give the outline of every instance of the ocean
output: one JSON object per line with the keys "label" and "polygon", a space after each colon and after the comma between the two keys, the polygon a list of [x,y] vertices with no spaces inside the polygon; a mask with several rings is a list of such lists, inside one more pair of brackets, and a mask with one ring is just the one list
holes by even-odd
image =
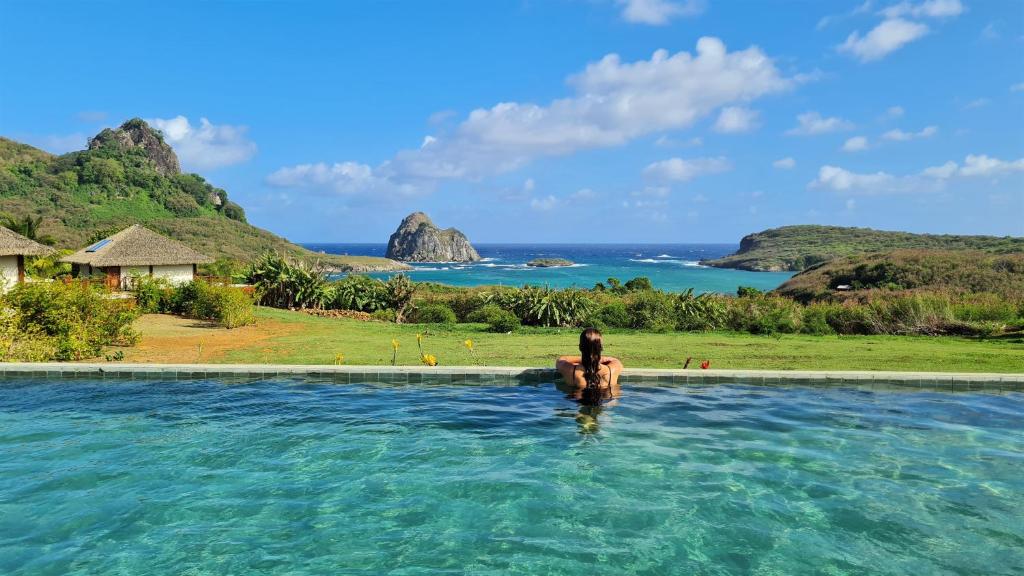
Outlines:
{"label": "ocean", "polygon": [[[739,247],[734,244],[475,244],[476,249],[484,260],[472,264],[451,263],[414,264],[414,270],[408,273],[413,280],[460,286],[497,285],[511,286],[536,285],[558,288],[572,287],[589,288],[612,277],[624,282],[635,277],[648,277],[656,288],[671,291],[681,291],[692,287],[696,293],[708,292],[735,293],[738,286],[749,286],[764,290],[774,289],[793,275],[788,272],[755,272],[699,266],[699,260],[721,257],[732,253]],[[310,250],[331,254],[385,256],[386,244],[303,243]],[[560,268],[535,268],[527,266],[527,262],[536,258],[564,258],[574,262],[575,266]],[[391,273],[369,274],[379,278],[389,277]]]}

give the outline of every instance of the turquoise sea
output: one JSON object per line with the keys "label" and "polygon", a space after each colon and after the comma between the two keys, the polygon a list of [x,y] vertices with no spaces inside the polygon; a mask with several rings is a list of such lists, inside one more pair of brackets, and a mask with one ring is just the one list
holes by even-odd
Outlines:
{"label": "turquoise sea", "polygon": [[[750,286],[765,290],[773,289],[791,277],[791,273],[752,272],[699,266],[698,261],[732,254],[739,246],[732,244],[633,244],[625,245],[603,244],[481,244],[475,246],[484,261],[468,264],[449,263],[433,264],[417,264],[410,274],[413,279],[462,286],[495,285],[518,286],[529,284],[562,288],[571,286],[589,288],[612,277],[625,281],[638,276],[648,277],[657,288],[672,291],[681,291],[692,287],[697,292],[734,293],[738,286]],[[303,244],[312,250],[335,254],[385,256],[385,244],[312,244]],[[572,260],[577,265],[567,268],[533,268],[525,265],[533,258],[556,258]],[[378,278],[390,274],[376,274]]]}
{"label": "turquoise sea", "polygon": [[1018,575],[1024,572],[1024,393],[947,393],[876,388],[709,385],[630,387],[618,402],[594,413],[567,400],[551,385],[494,386],[335,384],[302,379],[277,379],[236,383],[202,380],[0,380],[0,573],[9,576],[90,575],[395,575],[504,574],[601,575]]}

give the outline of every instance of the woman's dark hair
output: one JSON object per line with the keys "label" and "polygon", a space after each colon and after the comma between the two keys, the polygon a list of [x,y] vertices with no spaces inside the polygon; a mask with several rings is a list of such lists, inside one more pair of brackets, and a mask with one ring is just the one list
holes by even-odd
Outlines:
{"label": "woman's dark hair", "polygon": [[586,385],[581,394],[580,402],[589,405],[597,405],[603,400],[600,382],[600,376],[601,354],[603,349],[601,332],[595,328],[588,328],[581,333],[579,343],[579,349],[581,353],[581,362]]}

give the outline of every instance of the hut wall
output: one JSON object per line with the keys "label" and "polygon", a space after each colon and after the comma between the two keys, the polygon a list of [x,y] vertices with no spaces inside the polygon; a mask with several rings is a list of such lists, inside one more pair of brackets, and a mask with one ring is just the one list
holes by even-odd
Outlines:
{"label": "hut wall", "polygon": [[10,256],[0,256],[0,291],[5,291],[14,286],[17,282],[19,277],[18,262],[18,256],[12,255]]}
{"label": "hut wall", "polygon": [[159,265],[153,266],[153,278],[166,278],[171,284],[179,284],[193,280],[193,265],[188,264],[184,265]]}

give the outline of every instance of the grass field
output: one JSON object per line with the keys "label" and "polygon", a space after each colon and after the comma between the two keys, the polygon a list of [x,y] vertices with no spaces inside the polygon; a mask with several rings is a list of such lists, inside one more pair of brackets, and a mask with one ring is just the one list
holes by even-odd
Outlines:
{"label": "grass field", "polygon": [[[424,332],[424,352],[438,356],[440,365],[550,366],[557,354],[575,353],[578,334],[576,329],[528,329],[512,334],[485,333],[482,325],[464,324],[446,328],[314,317],[298,312],[260,308],[258,325],[228,330],[173,316],[146,315],[136,323],[143,336],[139,345],[124,350],[127,362],[333,364],[338,354],[344,354],[344,364],[391,365],[393,337],[400,342],[397,361],[401,365],[419,364],[416,334]],[[973,372],[1024,372],[1024,338],[983,340],[949,337],[871,336],[818,336],[786,335],[779,337],[716,333],[683,333],[655,334],[611,331],[605,335],[606,354],[617,356],[631,367],[681,368],[687,356],[695,358],[691,368],[708,358],[712,368],[753,369],[952,371]],[[474,355],[462,343],[468,338],[474,340]]]}

